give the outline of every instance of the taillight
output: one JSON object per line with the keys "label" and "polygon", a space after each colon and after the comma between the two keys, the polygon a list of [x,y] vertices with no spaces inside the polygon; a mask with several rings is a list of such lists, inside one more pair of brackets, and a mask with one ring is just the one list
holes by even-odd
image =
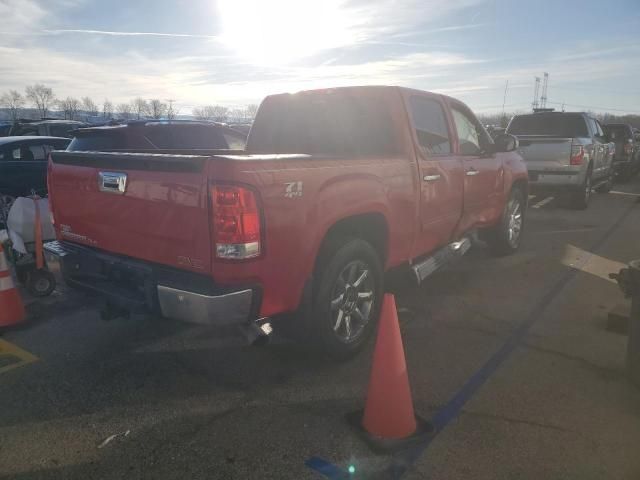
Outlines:
{"label": "taillight", "polygon": [[583,146],[579,145],[572,145],[571,151],[570,164],[571,165],[582,165],[584,158],[584,150]]}
{"label": "taillight", "polygon": [[632,153],[633,149],[633,145],[629,143],[626,143],[624,146],[624,153],[628,155],[629,155]]}
{"label": "taillight", "polygon": [[252,190],[238,186],[220,185],[215,185],[212,189],[213,234],[214,238],[216,257],[226,259],[246,259],[259,256],[261,252],[261,216],[256,196]]}

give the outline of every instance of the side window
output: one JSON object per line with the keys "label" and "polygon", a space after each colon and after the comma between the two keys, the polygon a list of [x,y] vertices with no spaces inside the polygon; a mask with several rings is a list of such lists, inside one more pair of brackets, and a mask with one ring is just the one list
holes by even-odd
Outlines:
{"label": "side window", "polygon": [[599,121],[595,120],[597,135],[600,137],[604,137],[605,135]]}
{"label": "side window", "polygon": [[44,145],[31,145],[27,148],[31,154],[32,155],[26,155],[28,156],[30,160],[41,161],[45,160],[46,158],[45,152],[43,146]]}
{"label": "side window", "polygon": [[590,130],[591,130],[593,135],[596,136],[600,135],[599,134],[597,125],[594,119],[590,117],[588,117],[587,122],[588,120]]}
{"label": "side window", "polygon": [[452,110],[454,120],[458,134],[460,145],[460,153],[464,155],[479,155],[482,151],[480,140],[480,136],[475,122],[466,114],[454,108]]}
{"label": "side window", "polygon": [[414,96],[410,98],[409,103],[414,126],[419,144],[429,152],[435,154],[446,154],[451,153],[451,143],[445,115],[442,106],[435,100],[423,97]]}

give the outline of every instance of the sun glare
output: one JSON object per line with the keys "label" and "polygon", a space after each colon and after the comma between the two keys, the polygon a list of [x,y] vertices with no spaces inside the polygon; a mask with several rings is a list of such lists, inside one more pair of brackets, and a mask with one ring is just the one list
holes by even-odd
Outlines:
{"label": "sun glare", "polygon": [[328,0],[311,2],[300,0],[218,0],[218,8],[222,23],[222,42],[237,52],[241,57],[258,64],[286,64],[304,57],[313,55],[321,51],[352,44],[358,40],[356,32],[357,20],[344,6],[344,0]]}

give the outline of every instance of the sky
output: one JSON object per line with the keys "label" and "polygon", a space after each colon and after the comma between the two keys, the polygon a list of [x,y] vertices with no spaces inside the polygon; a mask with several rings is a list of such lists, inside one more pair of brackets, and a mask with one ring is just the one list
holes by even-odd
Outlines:
{"label": "sky", "polygon": [[100,104],[105,97],[118,104],[136,97],[174,99],[182,114],[196,106],[218,104],[234,107],[259,102],[268,94],[345,85],[376,84],[399,85],[443,93],[459,98],[478,113],[501,112],[507,83],[505,110],[509,112],[530,110],[534,88],[534,77],[549,72],[548,106],[573,110],[640,114],[640,0],[312,0],[109,0],[0,0],[0,93],[38,82],[52,87],[58,98],[90,96]]}

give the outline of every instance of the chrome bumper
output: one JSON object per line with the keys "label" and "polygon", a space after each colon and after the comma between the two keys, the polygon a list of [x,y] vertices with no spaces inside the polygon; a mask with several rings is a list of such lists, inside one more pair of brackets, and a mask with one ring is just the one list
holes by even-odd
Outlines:
{"label": "chrome bumper", "polygon": [[192,323],[209,325],[213,324],[218,325],[246,323],[249,319],[251,311],[253,292],[249,289],[216,296],[209,296],[177,289],[166,286],[158,285],[157,290],[160,309],[163,316],[174,319]]}
{"label": "chrome bumper", "polygon": [[[254,295],[254,290],[247,287],[214,295],[209,295],[164,285],[150,273],[145,279],[148,290],[144,296],[134,296],[132,292],[105,278],[100,278],[102,261],[112,263],[118,259],[111,255],[97,252],[86,247],[70,246],[57,241],[44,244],[44,253],[49,270],[55,274],[58,280],[64,280],[69,286],[98,293],[112,303],[130,311],[146,312],[159,312],[164,317],[196,324],[217,326],[236,325],[245,325],[256,320],[254,300],[259,300],[260,296]],[[150,272],[154,269],[147,268],[145,272]]]}

